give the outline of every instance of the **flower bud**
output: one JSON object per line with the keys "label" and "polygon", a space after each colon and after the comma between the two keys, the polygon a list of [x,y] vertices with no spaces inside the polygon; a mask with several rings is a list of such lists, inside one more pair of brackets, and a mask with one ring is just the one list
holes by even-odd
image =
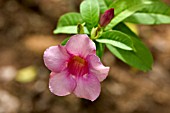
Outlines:
{"label": "flower bud", "polygon": [[85,23],[81,24],[78,24],[77,27],[77,33],[80,34],[84,34],[84,27]]}
{"label": "flower bud", "polygon": [[99,38],[102,34],[103,30],[103,28],[102,30],[100,26],[99,26],[95,28],[92,28],[91,33],[91,38],[92,40],[95,39]]}
{"label": "flower bud", "polygon": [[104,27],[109,24],[112,19],[114,16],[114,9],[112,8],[108,10],[107,10],[101,15],[100,20],[100,26],[103,27]]}

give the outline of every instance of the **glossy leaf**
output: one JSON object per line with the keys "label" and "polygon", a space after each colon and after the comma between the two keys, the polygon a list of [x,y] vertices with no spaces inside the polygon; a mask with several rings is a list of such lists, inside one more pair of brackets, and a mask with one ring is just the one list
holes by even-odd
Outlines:
{"label": "glossy leaf", "polygon": [[98,0],[86,0],[82,2],[80,6],[80,12],[83,19],[86,24],[85,25],[89,31],[90,32],[93,27],[97,27],[99,19],[99,11],[100,11],[98,2],[96,1]]}
{"label": "glossy leaf", "polygon": [[98,0],[98,1],[100,8],[100,12],[103,13],[107,10],[109,6],[114,0]]}
{"label": "glossy leaf", "polygon": [[105,46],[104,44],[97,42],[95,42],[96,46],[97,50],[96,48],[96,53],[99,58],[102,58],[104,52]]}
{"label": "glossy leaf", "polygon": [[72,13],[68,13],[60,17],[60,19],[59,19],[57,27],[67,26],[71,26],[76,25],[82,23],[83,23],[83,22],[82,18],[80,14],[75,12],[70,12]]}
{"label": "glossy leaf", "polygon": [[69,37],[65,39],[61,42],[61,45],[64,45],[62,46],[66,45],[67,41],[71,38]]}
{"label": "glossy leaf", "polygon": [[[82,23],[83,23],[83,21],[81,15],[78,13],[71,12],[73,13],[68,13],[60,17],[59,21],[58,22],[57,28],[55,29],[53,33],[56,34],[62,33],[71,34],[77,34],[77,24]],[[86,31],[87,31],[87,30],[85,27]]]}
{"label": "glossy leaf", "polygon": [[106,3],[105,4],[105,0],[98,0],[98,1],[100,8],[100,12],[103,13],[108,9],[108,7]]}
{"label": "glossy leaf", "polygon": [[138,26],[136,24],[127,22],[124,24],[128,26],[126,27],[129,27],[131,31],[133,31],[136,35],[140,35],[139,34]]}
{"label": "glossy leaf", "polygon": [[153,60],[152,56],[149,50],[135,34],[124,24],[121,24],[115,27],[115,28],[129,35],[131,38],[133,42],[134,46],[136,50],[135,52],[133,51],[126,51],[122,49],[114,47],[114,46],[108,44],[106,45],[109,50],[117,57],[124,62],[130,65],[131,66],[132,66],[144,71],[148,71],[152,68]]}
{"label": "glossy leaf", "polygon": [[[77,26],[64,26],[62,27],[58,27],[55,31],[54,29],[54,34],[64,33],[67,34],[77,34]],[[89,34],[89,33],[86,27],[84,27],[84,33]]]}
{"label": "glossy leaf", "polygon": [[105,0],[106,5],[109,7],[111,3],[112,4],[115,0]]}
{"label": "glossy leaf", "polygon": [[153,2],[155,3],[150,6],[145,7],[144,9],[138,12],[137,12],[131,16],[124,20],[127,22],[130,22],[138,24],[150,24],[148,25],[157,24],[166,24],[170,23],[170,7],[164,3],[163,2],[157,1],[158,2]]}
{"label": "glossy leaf", "polygon": [[110,23],[110,24],[107,25],[105,29],[105,30],[109,30],[111,29],[119,23],[128,17],[135,13],[135,12],[140,10],[148,5],[152,4],[153,2],[150,0],[118,0],[114,2],[109,6],[115,9],[115,16]]}
{"label": "glossy leaf", "polygon": [[95,40],[98,42],[102,43],[109,44],[115,47],[126,50],[135,50],[135,47],[134,49],[133,43],[130,37],[127,35],[119,31],[113,30],[112,31],[108,31],[103,33],[101,37],[101,38]]}
{"label": "glossy leaf", "polygon": [[116,30],[118,30],[130,36],[131,37],[137,37],[135,38],[139,39],[137,35],[125,24],[124,23],[120,23],[113,28]]}

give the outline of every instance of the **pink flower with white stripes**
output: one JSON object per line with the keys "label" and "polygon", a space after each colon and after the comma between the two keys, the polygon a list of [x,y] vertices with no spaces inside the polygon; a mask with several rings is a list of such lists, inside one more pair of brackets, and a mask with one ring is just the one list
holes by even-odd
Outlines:
{"label": "pink flower with white stripes", "polygon": [[47,68],[52,71],[50,75],[49,86],[50,91],[56,95],[61,96],[65,96],[71,93],[73,93],[78,97],[88,99],[92,101],[97,100],[95,99],[99,96],[101,89],[100,82],[104,80],[107,76],[109,71],[109,67],[105,67],[101,62],[97,55],[96,54],[96,50],[95,43],[91,40],[90,40],[88,36],[84,34],[80,35],[75,35],[71,37],[65,46],[57,45],[59,46],[53,46],[47,49],[44,53],[44,61]]}

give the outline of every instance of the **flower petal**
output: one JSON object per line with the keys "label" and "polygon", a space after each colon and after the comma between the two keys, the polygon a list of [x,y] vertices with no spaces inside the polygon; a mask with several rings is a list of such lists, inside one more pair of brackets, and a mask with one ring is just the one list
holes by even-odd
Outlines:
{"label": "flower petal", "polygon": [[79,35],[75,35],[71,37],[69,41],[67,42],[66,47],[67,51],[71,54],[78,56],[80,56],[86,58],[87,55],[90,54],[94,54],[96,53],[96,49],[95,44],[92,40],[90,40],[88,36],[84,34],[80,35],[79,33]]}
{"label": "flower petal", "polygon": [[100,80],[98,81],[102,81],[107,77],[110,67],[105,67],[101,62],[99,58],[100,57],[98,57],[95,55],[90,55],[87,57],[87,61],[89,65],[89,73],[95,76]]}
{"label": "flower petal", "polygon": [[100,93],[101,89],[99,80],[94,76],[92,75],[85,75],[82,77],[80,77],[76,79],[77,83],[77,85],[74,91],[74,94],[79,97],[82,98],[84,98],[92,101],[96,100]]}
{"label": "flower petal", "polygon": [[69,72],[64,71],[60,73],[56,73],[52,72],[50,75],[49,86],[50,91],[56,95],[61,96],[65,96],[71,93],[72,93],[76,86],[76,82],[75,80],[72,76],[67,73]]}
{"label": "flower petal", "polygon": [[70,57],[66,50],[64,46],[60,46],[61,45],[57,46],[53,46],[47,49],[44,53],[44,61],[47,68],[54,72],[59,72],[65,69],[67,65],[67,61],[69,58]]}

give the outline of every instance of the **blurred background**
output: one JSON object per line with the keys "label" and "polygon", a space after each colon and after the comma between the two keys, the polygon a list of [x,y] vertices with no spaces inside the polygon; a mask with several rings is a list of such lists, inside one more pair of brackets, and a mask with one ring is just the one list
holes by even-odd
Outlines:
{"label": "blurred background", "polygon": [[[43,51],[50,46],[59,44],[67,35],[53,35],[53,31],[60,16],[64,13],[74,11],[78,12],[81,0],[0,0],[0,113],[170,113],[170,25],[145,26],[143,25],[136,26],[130,25],[136,32],[150,49],[154,57],[154,62],[153,69],[146,73],[130,67],[113,56],[110,52],[106,51],[103,57],[103,63],[111,68],[108,78],[102,82],[102,91],[100,96],[97,100],[93,102],[75,97],[73,94],[65,97],[59,97],[52,94],[48,88],[49,72],[43,63]],[[170,5],[170,0],[163,0],[168,4]]]}

